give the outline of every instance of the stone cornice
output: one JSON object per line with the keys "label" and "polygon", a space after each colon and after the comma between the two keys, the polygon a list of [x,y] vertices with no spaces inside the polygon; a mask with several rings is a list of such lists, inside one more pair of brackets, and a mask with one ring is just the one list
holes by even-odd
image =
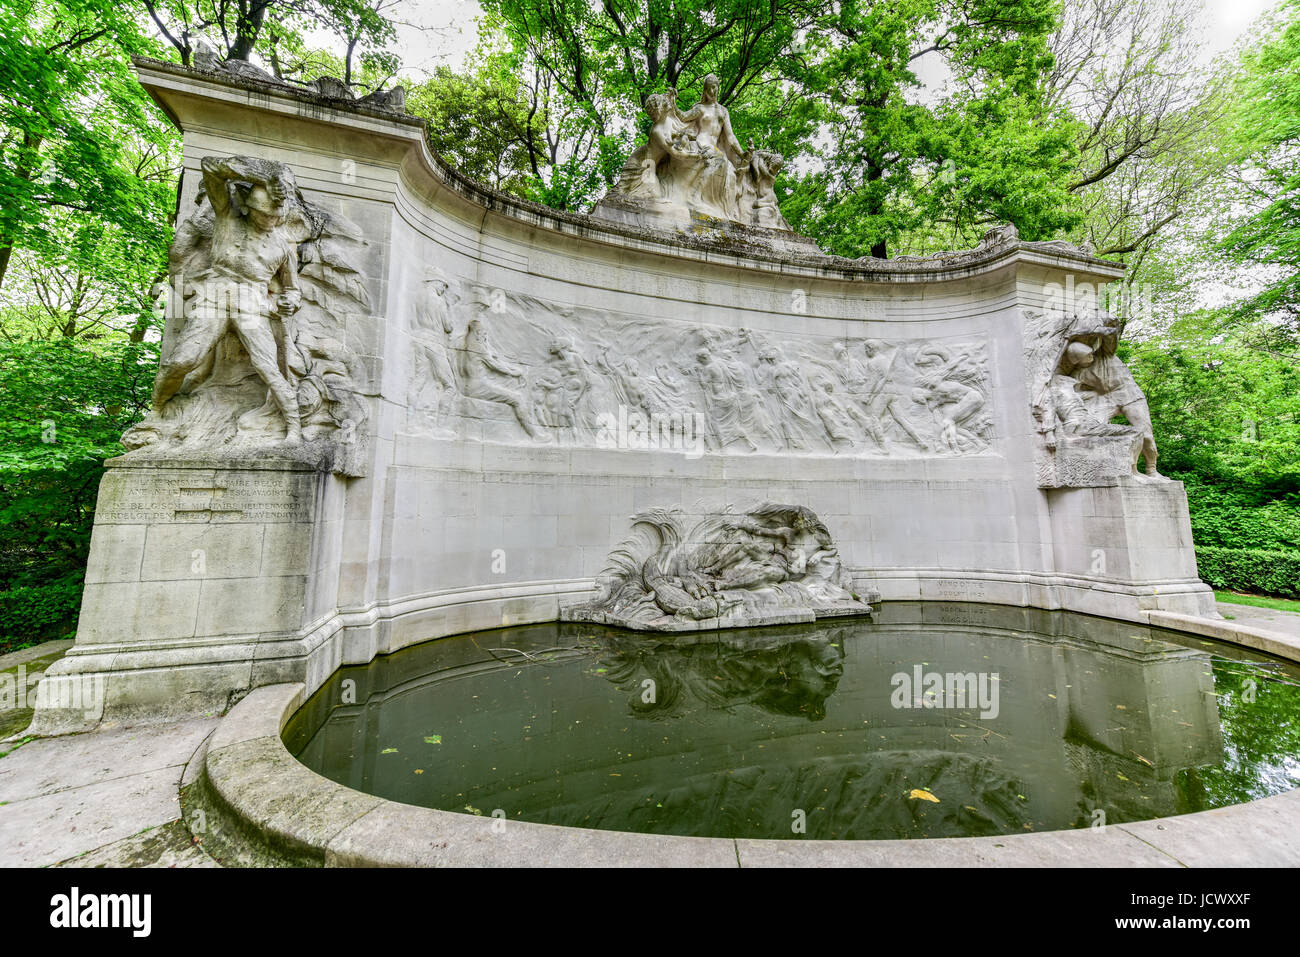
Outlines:
{"label": "stone cornice", "polygon": [[995,272],[1010,266],[1031,265],[1073,273],[1084,280],[1107,282],[1123,277],[1123,264],[1097,258],[1069,244],[1015,241],[927,257],[889,260],[853,259],[830,255],[775,251],[763,245],[764,230],[737,228],[720,237],[666,231],[649,227],[632,227],[583,214],[561,211],[499,192],[472,180],[450,167],[428,147],[424,120],[357,102],[329,98],[291,84],[216,71],[201,71],[158,60],[136,57],[133,61],[139,81],[178,128],[187,131],[199,126],[199,111],[214,111],[221,104],[349,131],[348,146],[366,145],[373,158],[397,162],[413,177],[426,179],[431,191],[449,190],[488,216],[499,216],[531,229],[546,230],[592,242],[666,256],[701,260],[736,268],[878,284],[902,284],[942,282]]}

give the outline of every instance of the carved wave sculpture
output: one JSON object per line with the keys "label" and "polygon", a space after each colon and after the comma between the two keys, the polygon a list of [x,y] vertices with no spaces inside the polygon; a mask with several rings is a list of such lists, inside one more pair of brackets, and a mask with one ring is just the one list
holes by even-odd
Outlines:
{"label": "carved wave sculpture", "polygon": [[813,511],[803,506],[765,503],[743,513],[722,510],[691,516],[678,509],[652,508],[633,517],[632,533],[609,555],[609,564],[598,579],[598,592],[593,601],[561,609],[561,620],[599,623],[646,631],[681,632],[815,621],[821,618],[871,614],[871,606],[854,594],[829,531]]}

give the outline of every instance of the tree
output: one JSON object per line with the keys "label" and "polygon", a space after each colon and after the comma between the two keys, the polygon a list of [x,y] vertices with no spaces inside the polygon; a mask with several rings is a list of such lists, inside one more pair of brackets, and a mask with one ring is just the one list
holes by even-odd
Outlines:
{"label": "tree", "polygon": [[1078,159],[1067,189],[1080,200],[1084,218],[1075,238],[1090,243],[1102,257],[1125,259],[1135,273],[1170,224],[1201,211],[1208,185],[1222,177],[1233,156],[1224,149],[1216,119],[1227,107],[1227,88],[1214,69],[1199,66],[1201,4],[1175,0],[1073,0],[1065,5],[1063,20],[1050,42],[1055,65],[1042,79],[1044,110],[1066,109],[1080,120],[1077,141]]}
{"label": "tree", "polygon": [[289,39],[299,49],[304,49],[301,36],[303,28],[316,27],[329,31],[344,42],[343,70],[349,83],[356,53],[377,50],[395,37],[393,24],[387,14],[403,0],[143,0],[144,6],[157,29],[176,52],[184,65],[190,65],[199,39],[211,43],[223,59],[248,61],[255,51],[266,51],[269,59],[277,54],[276,43]]}
{"label": "tree", "polygon": [[1300,0],[1287,0],[1280,8],[1273,32],[1263,44],[1243,57],[1243,72],[1239,82],[1234,136],[1247,158],[1242,175],[1249,212],[1238,220],[1220,247],[1232,261],[1268,277],[1263,289],[1236,304],[1228,317],[1237,324],[1263,315],[1275,323],[1259,331],[1258,339],[1282,350],[1293,349],[1300,340],[1300,217]]}
{"label": "tree", "polygon": [[[1028,239],[1045,236],[1076,221],[1061,181],[1072,159],[1070,117],[1040,104],[1039,77],[1052,63],[1046,40],[1058,22],[1055,0],[948,2],[944,0],[909,0],[899,3],[847,0],[829,6],[818,18],[805,54],[794,61],[790,74],[804,94],[822,103],[827,145],[816,152],[819,168],[795,186],[787,218],[831,250],[845,255],[886,257],[894,245],[944,236],[954,245],[966,244],[990,223],[1011,220]],[[950,76],[946,89],[931,103],[924,102],[918,68],[925,57],[938,61]]]}
{"label": "tree", "polygon": [[[529,85],[519,71],[517,58],[508,51],[481,52],[462,73],[440,66],[426,82],[413,86],[407,93],[407,112],[425,119],[431,148],[448,163],[474,180],[524,198],[537,199],[540,186],[546,182],[546,170],[557,162],[558,138],[553,135],[544,87]],[[544,78],[532,77],[535,84]]]}
{"label": "tree", "polygon": [[515,62],[513,69],[534,118],[545,117],[545,136],[530,144],[530,162],[536,164],[534,198],[559,208],[580,209],[596,200],[615,180],[625,158],[649,128],[640,108],[649,94],[676,88],[684,104],[697,97],[704,77],[713,72],[723,81],[719,99],[729,108],[738,137],[755,137],[792,156],[812,130],[789,89],[783,89],[777,64],[791,55],[801,27],[809,24],[829,0],[733,0],[670,2],[663,0],[484,0],[483,32],[490,45],[503,44]]}
{"label": "tree", "polygon": [[174,191],[165,173],[175,161],[175,136],[130,72],[129,54],[157,52],[128,11],[106,0],[23,0],[0,11],[0,69],[5,73],[0,88],[0,288],[4,285],[15,249],[24,249],[50,260],[66,251],[67,222],[91,219],[112,231],[132,254],[148,256],[163,232]]}
{"label": "tree", "polygon": [[157,353],[152,345],[117,342],[93,347],[65,341],[0,343],[0,648],[17,641],[64,636],[75,623],[103,459],[120,453],[119,437],[126,426],[139,419],[149,403]]}

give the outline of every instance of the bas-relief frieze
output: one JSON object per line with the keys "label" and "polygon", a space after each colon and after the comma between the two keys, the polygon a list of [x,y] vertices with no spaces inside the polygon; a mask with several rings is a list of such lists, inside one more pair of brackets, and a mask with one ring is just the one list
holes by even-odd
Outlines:
{"label": "bas-relief frieze", "polygon": [[410,374],[407,398],[409,431],[432,435],[575,447],[663,449],[692,455],[769,453],[834,456],[951,456],[987,452],[994,439],[988,347],[984,340],[835,339],[648,318],[551,302],[446,276],[433,266],[425,272],[410,313]]}

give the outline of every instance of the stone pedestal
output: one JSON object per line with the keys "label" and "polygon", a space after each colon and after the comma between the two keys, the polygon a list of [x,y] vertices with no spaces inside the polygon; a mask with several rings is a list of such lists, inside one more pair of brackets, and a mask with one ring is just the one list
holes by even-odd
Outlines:
{"label": "stone pedestal", "polygon": [[[273,681],[304,680],[312,649],[305,637],[318,619],[329,619],[335,602],[325,586],[331,561],[322,541],[329,524],[324,511],[332,476],[292,462],[260,459],[247,461],[152,463],[146,467],[112,463],[101,482],[76,645],[46,675],[53,678],[33,729],[37,733],[68,730],[98,721],[103,716],[161,715],[223,710],[250,688]],[[91,694],[68,694],[73,683],[101,690]]]}
{"label": "stone pedestal", "polygon": [[1132,475],[1098,487],[1046,490],[1051,518],[1054,563],[1059,577],[1073,586],[1063,591],[1063,608],[1114,617],[1117,607],[1136,599],[1138,608],[1217,617],[1213,594],[1198,578],[1186,496],[1182,483]]}

